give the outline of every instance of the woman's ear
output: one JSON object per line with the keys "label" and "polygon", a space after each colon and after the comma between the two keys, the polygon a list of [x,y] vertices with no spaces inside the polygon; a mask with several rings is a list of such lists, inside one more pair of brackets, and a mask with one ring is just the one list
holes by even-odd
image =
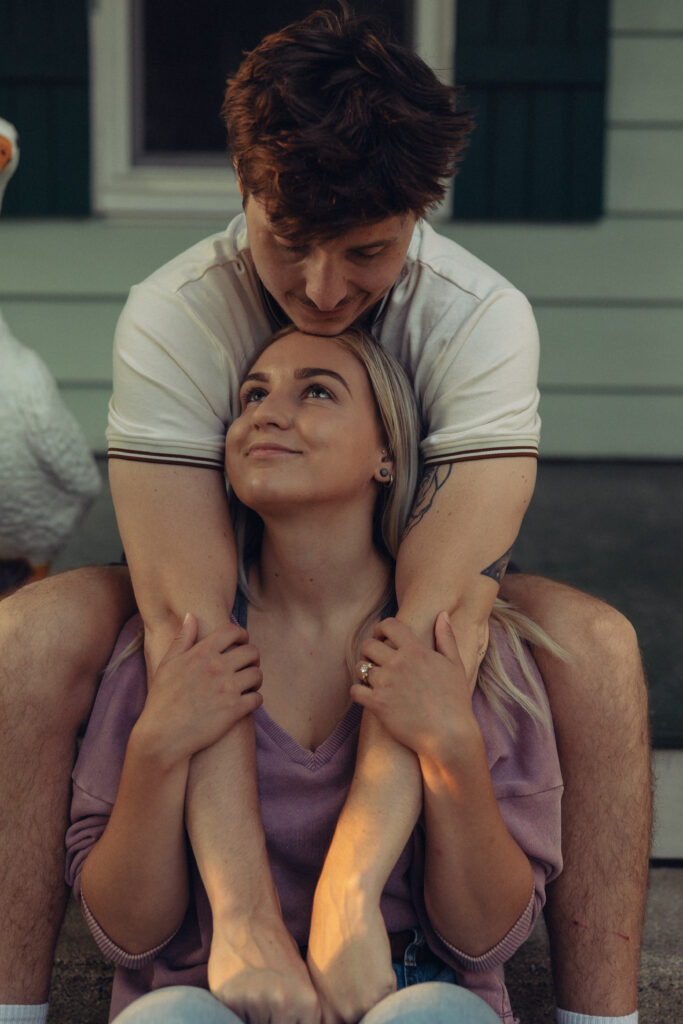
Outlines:
{"label": "woman's ear", "polygon": [[374,474],[374,478],[378,483],[389,486],[393,483],[394,475],[394,463],[390,453],[385,448],[381,454],[381,461]]}

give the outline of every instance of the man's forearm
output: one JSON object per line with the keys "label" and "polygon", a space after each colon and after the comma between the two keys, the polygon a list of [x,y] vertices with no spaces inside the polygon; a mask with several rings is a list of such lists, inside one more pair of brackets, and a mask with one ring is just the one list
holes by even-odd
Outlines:
{"label": "man's forearm", "polygon": [[338,880],[352,879],[363,896],[371,895],[378,900],[386,882],[411,833],[420,811],[422,802],[422,786],[418,760],[412,752],[392,738],[375,716],[365,712],[361,729],[355,774],[350,792],[340,817],[326,860],[323,875],[329,881],[333,876]]}
{"label": "man's forearm", "polygon": [[426,642],[433,643],[433,626],[439,611],[448,611],[466,673],[473,684],[478,666],[488,641],[488,619],[511,553],[511,548],[532,493],[535,476],[535,460],[514,458],[427,467],[410,516],[396,562],[397,617],[408,624]]}

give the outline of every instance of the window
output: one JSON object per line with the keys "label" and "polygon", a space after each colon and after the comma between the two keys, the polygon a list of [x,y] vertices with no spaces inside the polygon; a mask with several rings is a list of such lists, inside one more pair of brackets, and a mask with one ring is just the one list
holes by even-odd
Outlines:
{"label": "window", "polygon": [[0,0],[0,38],[2,45],[0,64],[0,114],[16,126],[21,139],[21,165],[6,193],[1,216],[68,216],[87,215],[90,211],[89,180],[89,87],[86,8],[84,0]]}
{"label": "window", "polygon": [[608,0],[458,0],[456,65],[458,82],[467,88],[467,101],[476,111],[477,127],[454,189],[454,214],[458,219],[587,220],[602,214]]}
{"label": "window", "polygon": [[[16,123],[22,138],[22,167],[7,193],[2,215],[74,216],[88,214],[227,218],[240,209],[240,197],[225,154],[224,132],[219,115],[225,76],[261,35],[319,6],[318,0],[132,0],[1,0],[0,113]],[[602,214],[604,111],[607,52],[608,0],[355,0],[356,9],[377,11],[389,21],[397,34],[420,53],[445,81],[451,81],[454,63],[479,121],[453,191],[453,210],[458,219],[583,220]],[[443,204],[442,216],[451,216],[450,202]]]}
{"label": "window", "polygon": [[[241,208],[235,180],[227,165],[224,132],[219,116],[225,77],[236,66],[243,51],[255,45],[263,35],[323,5],[317,0],[255,0],[251,3],[206,0],[190,5],[183,0],[94,0],[91,13],[91,47],[93,126],[93,207],[98,212],[108,214],[150,214],[227,216]],[[448,0],[356,0],[355,9],[375,12],[388,20],[397,36],[416,48],[449,81],[453,62],[454,4]]]}

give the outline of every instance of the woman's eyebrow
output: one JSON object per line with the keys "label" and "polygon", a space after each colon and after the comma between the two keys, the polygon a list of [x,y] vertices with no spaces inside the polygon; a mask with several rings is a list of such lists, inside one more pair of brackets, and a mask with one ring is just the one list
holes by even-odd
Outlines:
{"label": "woman's eyebrow", "polygon": [[351,394],[350,388],[341,374],[333,370],[329,369],[314,367],[305,367],[295,371],[294,375],[295,379],[305,379],[317,376],[329,376],[337,380],[342,384],[349,394]]}

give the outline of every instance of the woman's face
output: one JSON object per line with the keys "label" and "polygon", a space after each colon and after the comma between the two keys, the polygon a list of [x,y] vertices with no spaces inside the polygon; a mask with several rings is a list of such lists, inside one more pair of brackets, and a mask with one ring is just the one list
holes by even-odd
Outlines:
{"label": "woman's face", "polygon": [[247,375],[240,390],[241,413],[228,430],[226,438],[226,469],[232,488],[243,503],[261,514],[305,506],[366,502],[370,511],[375,504],[380,467],[393,468],[386,458],[386,447],[366,371],[353,354],[332,339],[294,332],[273,342],[260,356]]}

